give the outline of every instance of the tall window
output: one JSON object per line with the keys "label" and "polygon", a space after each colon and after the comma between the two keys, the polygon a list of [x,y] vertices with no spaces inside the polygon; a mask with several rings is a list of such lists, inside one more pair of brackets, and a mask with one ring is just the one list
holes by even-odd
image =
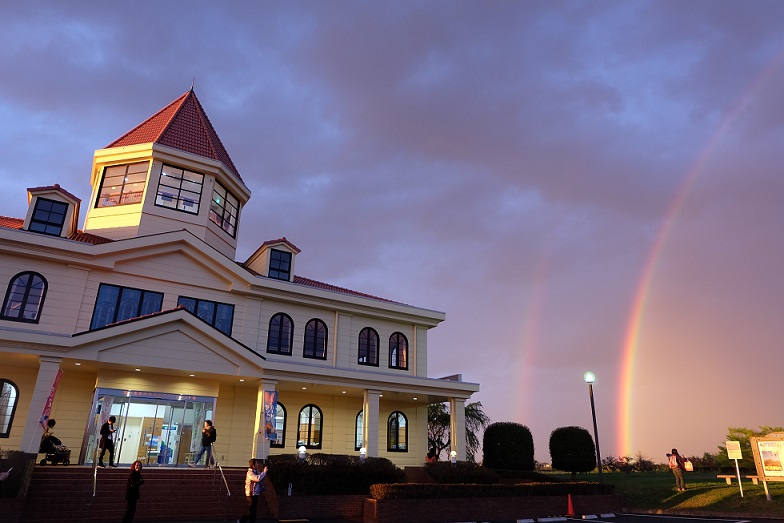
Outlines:
{"label": "tall window", "polygon": [[203,184],[204,175],[202,174],[178,168],[168,165],[163,165],[162,168],[156,196],[156,205],[198,215]]}
{"label": "tall window", "polygon": [[4,300],[1,319],[24,322],[38,323],[47,288],[47,282],[40,274],[32,272],[24,272],[16,275],[10,282]]}
{"label": "tall window", "polygon": [[303,356],[307,358],[326,359],[327,343],[327,328],[325,323],[318,319],[311,319],[306,325],[305,330]]}
{"label": "tall window", "polygon": [[279,401],[277,404],[275,418],[275,428],[277,435],[275,441],[270,441],[270,447],[277,448],[283,448],[285,444],[286,410],[284,406]]}
{"label": "tall window", "polygon": [[18,394],[18,388],[12,381],[5,379],[0,379],[0,438],[8,438],[10,433],[17,404]]}
{"label": "tall window", "polygon": [[364,429],[363,418],[363,410],[360,410],[357,414],[355,421],[355,450],[358,451],[362,448],[363,442]]}
{"label": "tall window", "polygon": [[390,451],[407,452],[407,441],[408,437],[407,422],[406,416],[401,412],[395,411],[388,417],[387,438],[387,450]]}
{"label": "tall window", "polygon": [[111,166],[104,169],[104,174],[97,202],[95,207],[110,207],[120,205],[141,203],[148,172],[148,162],[140,162],[131,164]]}
{"label": "tall window", "polygon": [[35,207],[29,226],[29,230],[32,231],[55,236],[60,236],[62,232],[65,221],[68,205],[63,202],[38,197]]}
{"label": "tall window", "polygon": [[396,332],[391,335],[389,341],[389,368],[407,369],[407,359],[408,345],[406,337],[402,333]]}
{"label": "tall window", "polygon": [[322,411],[315,405],[309,404],[302,408],[299,414],[299,418],[297,438],[297,446],[305,446],[306,448],[321,449],[322,420]]}
{"label": "tall window", "polygon": [[228,336],[231,336],[234,310],[234,305],[180,296],[178,299],[178,305],[182,305],[190,312]]}
{"label": "tall window", "polygon": [[270,263],[268,277],[288,281],[290,280],[291,262],[292,253],[275,249],[272,249],[270,255]]}
{"label": "tall window", "polygon": [[291,319],[288,315],[281,313],[276,313],[270,320],[267,344],[267,352],[280,354],[291,355],[293,340],[293,323]]}
{"label": "tall window", "polygon": [[233,237],[236,235],[237,220],[239,211],[239,200],[234,196],[217,181],[215,181],[209,216],[209,219],[215,223]]}
{"label": "tall window", "polygon": [[359,336],[358,359],[359,364],[364,365],[379,366],[379,335],[373,328],[363,328],[360,332]]}
{"label": "tall window", "polygon": [[98,293],[91,323],[91,330],[103,327],[109,324],[161,311],[163,297],[162,293],[101,283],[99,287]]}

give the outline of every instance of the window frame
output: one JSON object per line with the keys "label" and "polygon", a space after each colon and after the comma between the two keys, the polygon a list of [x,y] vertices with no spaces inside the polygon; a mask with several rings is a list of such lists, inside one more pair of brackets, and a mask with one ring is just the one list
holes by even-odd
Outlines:
{"label": "window frame", "polygon": [[[201,199],[203,194],[205,174],[168,164],[162,163],[158,179],[158,185],[156,189],[155,206],[168,209],[195,215],[199,214]],[[163,183],[167,179],[179,180],[179,186]],[[190,188],[182,188],[186,184],[191,184],[198,187],[198,193]],[[174,191],[169,193],[162,190],[162,187]],[[190,195],[195,195],[194,198],[189,198],[182,193]],[[179,178],[176,177],[177,173],[173,171],[179,171]],[[194,179],[200,176],[200,182]],[[164,202],[173,202],[173,204],[168,204]],[[166,170],[171,170],[168,172],[163,172]]]}
{"label": "window frame", "polygon": [[[284,448],[285,446],[286,423],[287,419],[287,411],[284,405],[279,401],[277,403],[275,417],[276,428],[276,432],[279,436],[274,444],[271,440],[270,443],[270,448]],[[282,427],[278,427],[278,412],[282,410]]]}
{"label": "window frame", "polygon": [[[0,313],[0,319],[3,320],[37,324],[40,320],[42,310],[48,288],[48,283],[45,277],[39,273],[32,271],[25,271],[15,275],[9,282]],[[34,318],[24,318],[25,314],[28,310],[29,305],[31,304],[30,297],[32,289],[38,286],[36,279],[38,279],[42,285],[42,289],[38,298],[38,302],[35,306],[35,313]],[[20,293],[16,290],[18,281],[26,276],[30,276],[26,284],[25,282],[21,300],[11,299]],[[8,314],[9,308],[13,308],[17,303],[20,315],[17,317]],[[18,286],[22,286],[21,282]]]}
{"label": "window frame", "polygon": [[[232,333],[235,306],[231,304],[196,298],[185,296],[178,296],[178,306],[182,305],[189,312],[214,328],[228,336],[231,337]],[[227,331],[217,325],[223,321],[219,313],[220,309],[230,309],[230,314]],[[201,307],[204,305],[211,305],[213,308],[211,314],[213,319],[209,320],[201,315]],[[188,303],[183,303],[186,301],[192,302],[192,311]]]}
{"label": "window frame", "polygon": [[[29,223],[28,230],[32,232],[58,237],[62,234],[69,208],[69,203],[42,197],[38,197]],[[50,209],[43,209],[41,204],[50,204]],[[63,206],[62,213],[54,208]],[[51,216],[59,216],[58,220],[53,220]]]}
{"label": "window frame", "polygon": [[[291,252],[284,250],[272,248],[270,251],[270,257],[268,273],[268,277],[271,278],[284,281],[290,281],[291,275],[291,267],[293,259],[293,256]],[[286,269],[281,267],[286,264]],[[286,257],[287,259],[282,259],[282,257]],[[278,256],[276,260],[276,255]]]}
{"label": "window frame", "polygon": [[[406,336],[400,332],[395,332],[389,336],[389,368],[403,370],[408,370],[408,341]],[[401,340],[405,343],[405,348],[404,346],[401,352]],[[400,363],[402,351],[403,357],[403,364]]]}
{"label": "window frame", "polygon": [[[307,322],[304,333],[303,346],[303,358],[327,360],[328,334],[328,329],[325,322],[318,318],[313,318]],[[323,338],[320,334],[319,329],[323,330]],[[319,350],[323,353],[319,356]]]}
{"label": "window frame", "polygon": [[[143,161],[126,164],[119,164],[107,166],[103,168],[101,183],[96,197],[95,208],[110,208],[118,206],[138,204],[142,203],[143,194],[147,185],[147,180],[149,176],[150,165],[149,161]],[[106,191],[107,172],[124,166],[124,173],[116,175],[112,173],[112,178],[122,178],[119,192],[116,203],[108,203],[115,197]],[[126,191],[126,187],[139,182],[134,180],[128,182],[128,175],[143,175],[142,181],[143,185],[140,191]],[[143,171],[128,173],[132,166],[146,166]],[[135,201],[126,201],[131,199]]]}
{"label": "window frame", "polygon": [[[271,317],[268,325],[267,340],[267,353],[291,356],[293,352],[294,323],[290,316],[287,314],[281,312],[275,314]],[[290,330],[288,334],[288,351],[284,352],[280,348],[283,344],[279,341],[277,345],[279,349],[273,350],[271,350],[271,343],[272,337],[270,334],[273,329],[273,320],[278,317],[287,319],[290,326]],[[282,326],[278,330],[278,339],[282,340],[280,333]]]}
{"label": "window frame", "polygon": [[[16,410],[19,402],[19,388],[12,380],[5,378],[0,378],[0,404],[1,406],[5,387],[7,384],[14,394],[13,398],[9,397],[10,411],[5,427],[3,426],[5,413],[0,412],[0,438],[10,438],[11,429],[12,429]],[[9,408],[6,405],[6,412]],[[13,400],[12,405],[10,400]]]}
{"label": "window frame", "polygon": [[364,440],[364,409],[360,409],[355,418],[355,445],[354,450],[359,451],[362,447]]}
{"label": "window frame", "polygon": [[[209,219],[225,232],[229,234],[232,238],[235,238],[237,229],[240,206],[239,205],[239,199],[222,184],[217,179],[214,182],[212,198],[210,204]],[[221,194],[218,189],[222,190]]]}
{"label": "window frame", "polygon": [[[380,338],[377,331],[370,327],[365,327],[360,330],[358,337],[358,356],[357,363],[360,365],[379,367],[379,352]],[[371,353],[370,343],[370,334],[375,338],[375,349],[374,354]],[[371,355],[375,356],[375,361],[366,361],[362,362],[363,356],[363,349],[366,353],[365,358],[369,360]],[[365,337],[367,346],[363,348],[363,333],[367,333],[369,335]]]}
{"label": "window frame", "polygon": [[[90,331],[97,330],[118,322],[137,318],[147,314],[151,314],[162,310],[162,306],[164,293],[153,291],[104,283],[100,283],[97,293],[90,325]],[[104,288],[106,293],[110,288],[118,289],[117,297],[115,298],[110,321],[96,326],[96,321],[100,318],[99,311],[99,302]],[[129,293],[140,292],[137,306],[134,314],[126,317],[122,314],[124,301],[123,295],[126,291]],[[154,298],[159,298],[157,305],[156,310],[146,308]],[[125,300],[129,300],[133,298],[129,296]]]}
{"label": "window frame", "polygon": [[[307,404],[300,409],[297,422],[297,447],[303,446],[307,449],[322,449],[323,424],[323,412],[316,404]],[[308,421],[307,426],[307,440],[301,438],[303,422],[302,424],[303,414],[307,408],[309,411],[307,417]],[[318,443],[312,443],[315,423],[313,413],[317,412],[318,422]]]}
{"label": "window frame", "polygon": [[[388,418],[387,423],[387,451],[392,452],[408,452],[408,444],[409,440],[408,427],[408,419],[402,411],[393,411]],[[399,439],[400,435],[400,423],[401,417],[404,422],[404,437],[405,439],[404,448],[400,448],[400,443]],[[393,428],[393,422],[395,425]]]}

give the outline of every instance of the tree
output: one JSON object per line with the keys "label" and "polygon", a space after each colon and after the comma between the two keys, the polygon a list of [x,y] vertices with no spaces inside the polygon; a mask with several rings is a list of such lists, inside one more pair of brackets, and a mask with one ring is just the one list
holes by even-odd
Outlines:
{"label": "tree", "polygon": [[483,463],[485,467],[500,469],[532,471],[535,467],[533,437],[528,427],[512,422],[503,422],[490,424],[484,432],[483,443]]}
{"label": "tree", "polygon": [[[441,456],[443,450],[450,448],[451,444],[450,425],[450,412],[448,406],[444,403],[429,404],[428,413],[428,448],[436,450],[437,456]],[[476,402],[465,405],[466,441],[466,453],[468,461],[474,461],[474,456],[479,448],[479,435],[490,422],[490,418],[484,413],[481,402]]]}
{"label": "tree", "polygon": [[594,442],[588,431],[584,428],[573,426],[556,428],[550,435],[550,451],[553,469],[571,472],[573,480],[578,472],[588,472],[594,470],[597,464]]}
{"label": "tree", "polygon": [[[743,458],[738,461],[738,467],[747,471],[752,471],[756,470],[750,440],[751,437],[760,437],[772,432],[784,432],[784,427],[780,427],[760,426],[758,430],[741,427],[729,427],[726,439],[728,441],[739,441]],[[717,458],[719,467],[734,470],[735,466],[734,460],[730,460],[727,455],[726,445],[720,445]]]}

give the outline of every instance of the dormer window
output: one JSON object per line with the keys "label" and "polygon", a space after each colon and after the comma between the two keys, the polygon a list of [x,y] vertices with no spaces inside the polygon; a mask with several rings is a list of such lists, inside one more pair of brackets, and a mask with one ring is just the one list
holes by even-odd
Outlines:
{"label": "dormer window", "polygon": [[237,218],[239,211],[239,200],[218,182],[216,180],[214,188],[210,211],[210,220],[216,224],[233,237],[236,235]]}
{"label": "dormer window", "polygon": [[148,162],[139,162],[134,164],[118,165],[105,168],[102,182],[96,207],[111,207],[120,205],[137,204],[141,202],[147,178]]}
{"label": "dormer window", "polygon": [[62,232],[68,209],[68,204],[62,202],[39,197],[36,201],[35,208],[29,224],[29,230],[49,235],[60,236]]}
{"label": "dormer window", "polygon": [[292,253],[276,249],[272,249],[270,254],[269,277],[286,281],[290,281],[291,263]]}
{"label": "dormer window", "polygon": [[204,178],[203,174],[163,164],[162,168],[155,201],[155,205],[193,214],[198,214],[202,192]]}

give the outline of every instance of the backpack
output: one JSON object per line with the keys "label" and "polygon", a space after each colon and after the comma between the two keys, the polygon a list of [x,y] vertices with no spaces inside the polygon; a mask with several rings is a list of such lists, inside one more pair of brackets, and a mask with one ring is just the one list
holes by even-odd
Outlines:
{"label": "backpack", "polygon": [[679,468],[679,465],[676,454],[671,454],[669,460],[669,466],[672,470],[673,469]]}

